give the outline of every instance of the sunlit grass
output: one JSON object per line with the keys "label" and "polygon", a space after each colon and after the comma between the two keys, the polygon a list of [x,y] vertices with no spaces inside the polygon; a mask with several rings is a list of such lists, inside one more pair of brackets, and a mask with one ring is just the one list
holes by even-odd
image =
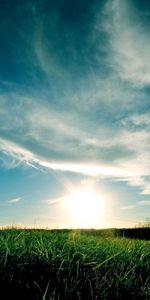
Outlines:
{"label": "sunlit grass", "polygon": [[44,299],[105,299],[149,299],[150,294],[149,283],[150,247],[150,242],[116,237],[111,237],[96,235],[91,231],[58,231],[9,229],[0,231],[0,285],[1,293],[5,290],[5,299],[10,299],[8,295],[9,294],[16,299]]}

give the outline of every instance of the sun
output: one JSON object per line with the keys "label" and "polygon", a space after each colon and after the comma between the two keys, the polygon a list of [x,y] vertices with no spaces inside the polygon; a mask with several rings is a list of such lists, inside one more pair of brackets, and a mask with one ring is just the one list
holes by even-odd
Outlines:
{"label": "sun", "polygon": [[104,217],[104,202],[102,198],[94,191],[90,188],[85,188],[72,193],[67,199],[67,206],[69,214],[70,215],[73,226],[77,228],[96,228],[101,226],[103,217]]}

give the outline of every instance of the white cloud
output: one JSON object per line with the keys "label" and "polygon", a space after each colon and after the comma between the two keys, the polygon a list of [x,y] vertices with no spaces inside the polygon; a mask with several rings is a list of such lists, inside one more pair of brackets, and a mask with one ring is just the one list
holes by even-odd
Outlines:
{"label": "white cloud", "polygon": [[127,149],[134,153],[129,158],[122,161],[122,167],[134,170],[137,175],[127,179],[129,185],[140,188],[140,194],[146,195],[150,194],[150,138],[150,132],[148,127],[148,120],[149,112],[144,114],[139,114],[133,115],[122,120],[123,126],[122,135],[119,142]]}
{"label": "white cloud", "polygon": [[2,207],[9,206],[11,203],[12,205],[20,202],[21,202],[23,197],[16,197],[18,198],[13,198],[7,201],[5,201],[1,203],[0,202],[0,206],[4,206]]}
{"label": "white cloud", "polygon": [[19,166],[17,165],[24,162],[27,163],[32,163],[30,162],[34,161],[34,155],[29,151],[21,146],[19,146],[11,141],[4,139],[0,138],[0,150],[3,154],[5,157],[6,158],[1,157],[2,160],[5,167],[6,166],[8,168],[13,168],[17,166]]}
{"label": "white cloud", "polygon": [[[135,176],[135,175],[134,171],[127,170],[122,168],[118,165],[105,165],[102,161],[97,164],[90,164],[89,162],[85,163],[79,162],[73,162],[55,161],[46,160],[43,158],[29,151],[24,148],[17,145],[7,140],[1,139],[0,142],[0,150],[4,152],[4,154],[9,155],[14,159],[19,162],[28,164],[30,166],[42,168],[64,171],[79,173],[83,174],[87,174],[91,176],[97,176],[102,175],[108,177],[126,177]],[[15,164],[14,167],[16,166]]]}
{"label": "white cloud", "polygon": [[22,197],[17,197],[19,198],[14,198],[10,200],[9,199],[9,203],[13,204],[16,203],[20,202],[22,199]]}
{"label": "white cloud", "polygon": [[[138,202],[138,205],[143,206],[149,206],[150,204],[150,200],[142,200]],[[149,194],[150,194],[150,193],[149,192]]]}
{"label": "white cloud", "polygon": [[[112,125],[98,118],[91,119],[91,115],[82,111],[74,110],[74,106],[71,110],[64,110],[60,111],[57,105],[52,105],[45,101],[29,97],[8,94],[3,102],[3,109],[1,115],[1,122],[2,126],[0,130],[4,135],[9,132],[9,136],[11,136],[11,140],[2,138],[0,140],[0,148],[3,154],[1,157],[3,164],[8,168],[12,168],[17,166],[21,163],[43,170],[43,168],[86,174],[93,176],[100,176],[116,178],[125,178],[126,182],[133,186],[137,187],[137,178],[140,178],[138,185],[140,192],[146,195],[150,193],[150,185],[148,177],[150,174],[150,133],[148,128],[147,128],[149,113],[137,114],[132,114],[128,117],[121,118],[116,124]],[[11,107],[9,100],[12,96],[13,104]],[[137,124],[142,124],[142,128]],[[101,101],[98,106],[100,108]],[[144,184],[142,179],[144,176]]]}
{"label": "white cloud", "polygon": [[140,206],[149,206],[150,204],[150,200],[143,200],[136,202],[134,205],[130,205],[124,206],[119,209],[123,210],[128,210],[132,209],[137,208]]}
{"label": "white cloud", "polygon": [[134,177],[134,176],[122,179],[120,180],[119,178],[119,181],[123,181],[127,182],[129,186],[135,187],[139,189],[139,194],[144,195],[150,195],[150,183],[149,176],[147,176],[143,177],[141,173],[141,176],[137,177]]}
{"label": "white cloud", "polygon": [[146,187],[145,185],[143,191],[140,192],[141,195],[150,195],[150,181],[147,185],[146,183]]}
{"label": "white cloud", "polygon": [[148,112],[149,113],[144,113],[139,115],[139,114],[134,115],[129,118],[128,117],[128,121],[129,121],[135,125],[138,126],[142,125],[145,126],[150,125],[150,113]]}
{"label": "white cloud", "polygon": [[150,42],[149,29],[143,28],[140,21],[137,16],[136,11],[134,11],[133,4],[129,1],[114,0],[113,2],[108,1],[104,11],[105,15],[104,28],[108,34],[109,40],[109,55],[110,59],[109,63],[118,73],[120,77],[124,80],[130,81],[133,85],[138,86],[144,86],[150,84],[150,63],[149,59],[150,47]]}
{"label": "white cloud", "polygon": [[42,202],[47,204],[50,205],[54,205],[58,203],[64,202],[65,201],[67,196],[62,196],[64,197],[54,198],[56,199],[51,199],[43,200]]}
{"label": "white cloud", "polygon": [[[76,113],[64,112],[60,112],[48,105],[47,102],[43,104],[30,98],[26,99],[22,98],[15,115],[15,119],[13,120],[8,106],[7,115],[4,114],[5,123],[10,127],[12,122],[15,132],[15,142],[5,139],[0,138],[0,148],[3,153],[4,157],[2,155],[3,164],[9,168],[15,167],[22,163],[26,163],[26,165],[41,169],[45,168],[91,175],[92,176],[103,176],[115,178],[124,178],[131,186],[138,186],[142,194],[150,194],[150,186],[148,177],[150,174],[150,132],[146,129],[139,129],[137,125],[131,131],[129,123],[137,124],[138,120],[138,115],[133,115],[128,118],[124,118],[123,126],[121,118],[118,128],[112,128],[108,125],[95,120],[95,123],[83,118],[82,114],[76,115]],[[36,151],[32,151],[28,150],[28,142],[30,146],[30,141],[36,141]],[[112,151],[116,152],[116,159],[111,158],[107,161],[107,151]],[[142,114],[140,123],[144,124],[148,118],[147,114]],[[48,151],[49,155],[46,155],[37,149],[41,146]],[[56,157],[51,156],[51,149],[60,154]],[[117,154],[118,149],[122,149],[123,153],[121,157]],[[63,160],[63,154],[67,158]],[[20,146],[16,141],[19,140]],[[15,105],[13,108],[15,114]],[[142,177],[145,177],[143,182]]]}
{"label": "white cloud", "polygon": [[119,209],[123,210],[128,210],[132,209],[136,207],[136,205],[126,205],[128,206],[124,206]]}

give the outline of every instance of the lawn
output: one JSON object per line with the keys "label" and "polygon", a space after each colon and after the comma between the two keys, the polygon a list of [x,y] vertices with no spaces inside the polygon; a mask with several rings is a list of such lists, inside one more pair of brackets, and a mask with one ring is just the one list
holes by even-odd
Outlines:
{"label": "lawn", "polygon": [[150,299],[150,241],[131,239],[124,237],[116,237],[91,230],[87,231],[73,230],[57,230],[52,231],[46,230],[12,229],[0,230],[0,287],[1,295],[4,294],[3,299],[37,300],[35,299],[48,300],[57,299],[61,300],[66,299],[129,299]]}

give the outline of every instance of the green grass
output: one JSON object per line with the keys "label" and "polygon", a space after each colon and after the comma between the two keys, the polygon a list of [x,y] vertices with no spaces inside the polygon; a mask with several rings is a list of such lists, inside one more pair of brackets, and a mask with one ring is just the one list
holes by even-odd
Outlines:
{"label": "green grass", "polygon": [[75,231],[63,230],[56,231],[36,230],[6,229],[0,231],[0,290],[4,295],[3,299],[15,299],[26,300],[30,299],[34,300],[39,299],[44,300],[51,299],[94,299],[150,299],[150,282],[149,278],[150,272],[150,242],[146,241],[115,237],[101,236],[97,234],[95,236],[94,231]]}

